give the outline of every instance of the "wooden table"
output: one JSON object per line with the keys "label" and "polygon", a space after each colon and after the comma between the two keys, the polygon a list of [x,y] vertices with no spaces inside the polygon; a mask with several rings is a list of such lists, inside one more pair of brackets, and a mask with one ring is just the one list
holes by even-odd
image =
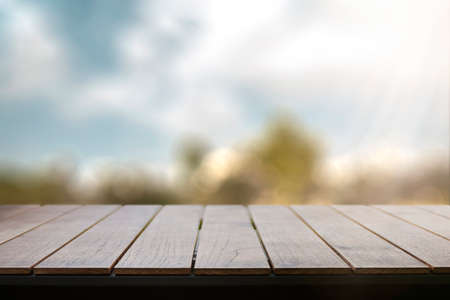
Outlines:
{"label": "wooden table", "polygon": [[339,205],[333,206],[266,206],[252,205],[248,207],[237,205],[204,206],[196,205],[90,205],[84,206],[70,205],[22,206],[6,205],[0,207],[0,286],[34,286],[38,285],[93,286],[216,286],[336,285],[384,283],[432,284],[450,287],[450,206]]}

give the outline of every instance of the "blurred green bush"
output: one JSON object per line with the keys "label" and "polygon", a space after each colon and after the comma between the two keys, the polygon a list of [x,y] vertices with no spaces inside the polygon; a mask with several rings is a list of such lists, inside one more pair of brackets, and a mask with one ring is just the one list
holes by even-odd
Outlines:
{"label": "blurred green bush", "polygon": [[223,151],[209,147],[208,142],[194,137],[186,138],[177,149],[175,159],[179,174],[171,183],[150,173],[143,168],[129,165],[105,166],[97,175],[95,188],[76,185],[76,168],[64,162],[56,161],[39,170],[28,170],[15,167],[0,167],[0,204],[13,203],[19,204],[30,203],[40,204],[71,203],[172,204],[180,203],[233,204],[267,203],[272,204],[317,203],[449,203],[449,172],[447,163],[437,162],[402,176],[389,176],[375,172],[363,172],[353,175],[351,181],[340,184],[331,184],[320,174],[318,167],[322,159],[322,153],[319,140],[285,114],[272,120],[257,139],[246,142],[243,146]]}

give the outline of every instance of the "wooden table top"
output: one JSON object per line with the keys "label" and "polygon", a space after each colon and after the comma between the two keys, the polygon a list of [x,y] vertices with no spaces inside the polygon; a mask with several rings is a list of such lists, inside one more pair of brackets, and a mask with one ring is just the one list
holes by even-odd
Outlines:
{"label": "wooden table top", "polygon": [[298,205],[291,206],[227,205],[208,206],[194,205],[88,205],[84,206],[72,205],[25,206],[3,205],[0,209],[0,274],[44,276],[49,274],[72,275],[112,274],[117,276],[128,275],[219,275],[223,276],[250,275],[282,275],[393,274],[421,274],[450,273],[450,205],[417,206],[377,205],[373,206],[353,205],[320,206]]}

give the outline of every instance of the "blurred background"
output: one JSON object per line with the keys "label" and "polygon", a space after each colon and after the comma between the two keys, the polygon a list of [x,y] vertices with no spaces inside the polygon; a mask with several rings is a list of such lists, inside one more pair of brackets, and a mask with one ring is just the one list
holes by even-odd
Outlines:
{"label": "blurred background", "polygon": [[281,204],[304,203],[404,203],[449,204],[449,70],[450,2],[446,0],[363,1],[359,0],[225,1],[16,0],[0,0],[0,203],[205,203],[262,203]]}

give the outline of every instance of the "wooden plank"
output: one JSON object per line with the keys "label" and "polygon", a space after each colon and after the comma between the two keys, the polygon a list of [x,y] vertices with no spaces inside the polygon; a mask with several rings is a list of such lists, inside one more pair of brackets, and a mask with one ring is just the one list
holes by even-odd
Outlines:
{"label": "wooden plank", "polygon": [[419,208],[426,210],[437,215],[442,216],[446,218],[450,219],[450,205],[420,205]]}
{"label": "wooden plank", "polygon": [[450,273],[450,241],[437,236],[429,232],[380,211],[375,208],[361,205],[336,205],[335,208],[362,225],[369,229],[411,254],[425,262],[431,266],[434,272]]}
{"label": "wooden plank", "polygon": [[430,270],[428,266],[391,244],[375,235],[354,222],[343,216],[330,207],[326,206],[301,205],[292,207],[311,227],[352,265],[355,273],[374,274],[401,273],[426,273]]}
{"label": "wooden plank", "polygon": [[110,274],[112,267],[128,247],[142,230],[147,223],[159,209],[160,205],[128,205],[121,208],[54,254],[49,257],[34,267],[34,273],[39,274]]}
{"label": "wooden plank", "polygon": [[40,206],[38,205],[0,205],[0,220],[4,220],[5,219],[24,212],[30,209],[38,208]]}
{"label": "wooden plank", "polygon": [[249,210],[271,261],[274,273],[279,274],[335,274],[350,273],[351,269],[334,251],[287,207],[283,206],[257,205],[250,205]]}
{"label": "wooden plank", "polygon": [[189,274],[191,270],[192,260],[200,221],[203,209],[203,207],[198,205],[166,205],[139,237],[117,264],[114,269],[115,274],[163,274],[167,275],[176,274]]}
{"label": "wooden plank", "polygon": [[430,212],[419,208],[415,206],[397,205],[376,205],[376,207],[386,212],[402,219],[406,221],[414,224],[426,230],[428,230],[446,239],[450,240],[450,220],[446,218],[439,215],[434,214]]}
{"label": "wooden plank", "polygon": [[252,227],[247,209],[243,206],[239,205],[219,205],[215,206],[207,206],[204,214],[203,225],[200,231],[198,244],[198,248],[194,271],[197,274],[266,274],[270,273],[270,267],[266,256],[256,232]]}
{"label": "wooden plank", "polygon": [[120,206],[115,205],[94,205],[90,206],[84,206],[38,227],[6,243],[0,245],[0,274],[26,274],[31,272],[31,268],[66,244],[93,225],[108,214]]}
{"label": "wooden plank", "polygon": [[63,214],[80,207],[76,205],[48,205],[29,210],[19,214],[6,219],[0,220],[0,245],[42,224],[60,216]]}

